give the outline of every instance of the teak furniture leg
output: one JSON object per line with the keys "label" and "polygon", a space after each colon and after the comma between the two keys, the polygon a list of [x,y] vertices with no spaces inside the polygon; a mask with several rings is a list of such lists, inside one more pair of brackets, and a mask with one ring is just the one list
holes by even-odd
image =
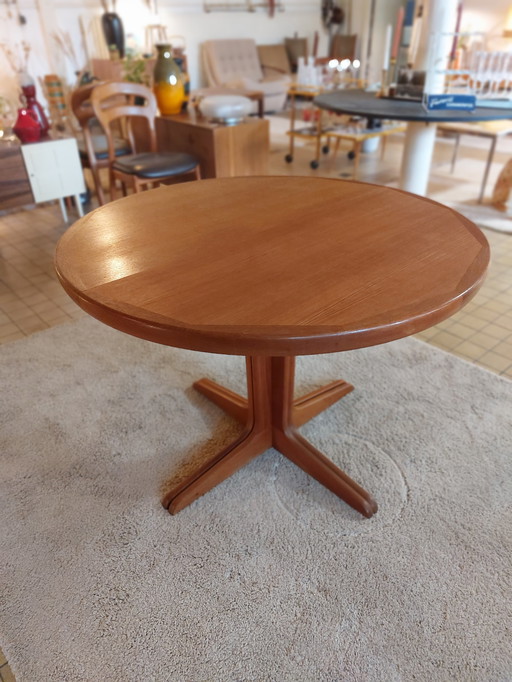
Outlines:
{"label": "teak furniture leg", "polygon": [[163,504],[172,514],[176,513],[228,477],[255,457],[273,447],[366,517],[370,518],[377,510],[377,505],[371,496],[298,433],[296,428],[324,410],[352,390],[353,386],[343,381],[336,381],[295,400],[293,396],[294,384],[295,357],[248,357],[246,361],[247,367],[247,399],[207,379],[203,379],[193,384],[196,389],[240,422],[245,424],[244,430],[237,440],[200,467],[165,496]]}

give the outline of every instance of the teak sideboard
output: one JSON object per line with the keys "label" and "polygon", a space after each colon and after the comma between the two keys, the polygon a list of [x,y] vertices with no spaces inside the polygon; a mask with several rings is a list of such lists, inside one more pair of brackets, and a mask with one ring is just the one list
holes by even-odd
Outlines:
{"label": "teak sideboard", "polygon": [[259,118],[248,118],[236,125],[225,125],[212,122],[191,112],[172,116],[158,117],[156,121],[156,130],[159,150],[191,153],[200,159],[202,178],[213,178],[256,175],[263,175],[267,173],[269,150],[269,121]]}

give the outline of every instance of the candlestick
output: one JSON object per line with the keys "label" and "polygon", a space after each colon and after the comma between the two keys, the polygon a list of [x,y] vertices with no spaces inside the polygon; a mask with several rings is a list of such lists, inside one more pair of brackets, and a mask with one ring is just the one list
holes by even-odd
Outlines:
{"label": "candlestick", "polygon": [[397,18],[393,40],[393,46],[391,52],[391,58],[396,60],[398,58],[398,54],[400,45],[402,29],[404,18],[405,11],[403,7],[400,7],[397,14]]}
{"label": "candlestick", "polygon": [[388,92],[387,81],[388,83],[388,70],[383,68],[382,70],[381,81],[381,85],[380,90],[378,94],[379,97],[383,97],[387,96]]}
{"label": "candlestick", "polygon": [[389,65],[390,51],[391,47],[392,31],[392,25],[388,25],[386,31],[385,43],[383,59],[383,64],[382,68],[387,71]]}

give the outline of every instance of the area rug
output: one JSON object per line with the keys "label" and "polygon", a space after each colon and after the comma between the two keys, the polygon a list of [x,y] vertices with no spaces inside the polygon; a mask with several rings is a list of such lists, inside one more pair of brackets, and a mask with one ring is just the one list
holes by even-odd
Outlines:
{"label": "area rug", "polygon": [[511,612],[512,383],[411,338],[354,352],[298,359],[298,392],[306,391],[340,376],[353,383],[357,390],[302,428],[304,434],[375,496],[381,508],[372,519],[363,518],[272,449],[174,517],[161,507],[160,498],[170,479],[181,476],[188,460],[203,457],[234,437],[239,427],[190,387],[193,380],[205,375],[243,392],[245,366],[241,358],[202,354],[153,345],[110,329],[91,319],[83,319],[1,347],[0,547],[1,565],[0,644],[19,682],[108,682],[383,681],[502,681],[512,679]]}
{"label": "area rug", "polygon": [[505,212],[501,212],[488,202],[480,204],[475,200],[456,203],[447,203],[450,207],[456,210],[481,227],[512,234],[512,206],[508,207]]}

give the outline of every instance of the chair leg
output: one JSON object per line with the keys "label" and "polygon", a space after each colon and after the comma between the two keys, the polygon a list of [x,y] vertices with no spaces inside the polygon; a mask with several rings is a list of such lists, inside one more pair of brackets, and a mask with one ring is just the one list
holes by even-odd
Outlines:
{"label": "chair leg", "polygon": [[338,153],[341,140],[342,139],[338,137],[337,136],[332,159],[333,164],[335,164]]}
{"label": "chair leg", "polygon": [[94,168],[90,168],[94,183],[96,194],[98,201],[99,205],[103,205],[106,203],[102,185],[101,180],[100,173],[98,168]]}
{"label": "chair leg", "polygon": [[355,152],[354,160],[353,179],[356,180],[358,175],[358,171],[361,151],[362,143],[361,141],[355,141],[354,146],[354,154]]}
{"label": "chair leg", "polygon": [[111,201],[112,201],[116,200],[117,196],[116,185],[116,181],[115,177],[111,172],[110,174],[110,191]]}
{"label": "chair leg", "polygon": [[384,160],[385,153],[387,141],[387,137],[385,134],[383,137],[382,135],[381,146],[381,160]]}
{"label": "chair leg", "polygon": [[195,176],[196,180],[200,180],[201,178],[201,173],[199,164],[198,164],[195,169]]}

